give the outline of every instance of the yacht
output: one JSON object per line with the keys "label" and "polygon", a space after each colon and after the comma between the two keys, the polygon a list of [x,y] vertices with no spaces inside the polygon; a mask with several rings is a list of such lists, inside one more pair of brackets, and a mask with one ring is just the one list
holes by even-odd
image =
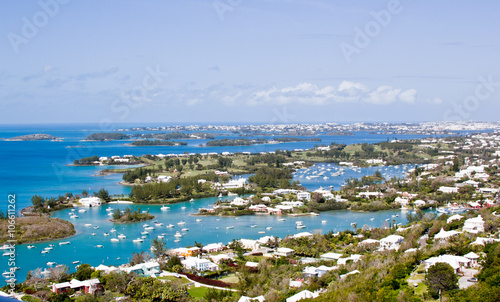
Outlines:
{"label": "yacht", "polygon": [[106,236],[109,236],[109,233],[105,233],[102,235]]}
{"label": "yacht", "polygon": [[52,266],[56,264],[55,262],[47,262],[47,264],[46,262],[47,266]]}
{"label": "yacht", "polygon": [[189,228],[183,228],[180,230],[184,232],[189,231]]}
{"label": "yacht", "polygon": [[67,245],[71,243],[68,241],[64,241],[66,242],[60,242],[59,245]]}
{"label": "yacht", "polygon": [[140,235],[146,235],[150,233],[148,231],[144,231],[140,233],[142,234]]}
{"label": "yacht", "polygon": [[103,245],[96,245],[97,248],[103,248]]}
{"label": "yacht", "polygon": [[41,252],[42,254],[49,253],[49,251],[47,250],[42,250]]}
{"label": "yacht", "polygon": [[176,224],[180,225],[183,225],[187,222],[183,221],[181,221]]}
{"label": "yacht", "polygon": [[109,241],[114,242],[119,242],[119,239],[117,238],[111,238],[111,240]]}
{"label": "yacht", "polygon": [[164,206],[161,207],[162,212],[163,211],[170,210],[170,207],[164,205]]}
{"label": "yacht", "polygon": [[235,227],[233,226],[227,226],[226,229],[233,229]]}
{"label": "yacht", "polygon": [[27,248],[30,249],[35,248],[35,246],[33,245],[28,245]]}
{"label": "yacht", "polygon": [[93,225],[91,224],[85,224],[85,227],[91,227]]}
{"label": "yacht", "polygon": [[253,228],[257,227],[257,225],[251,225],[251,228]]}
{"label": "yacht", "polygon": [[178,238],[182,237],[182,234],[181,233],[177,231],[175,235],[173,236]]}
{"label": "yacht", "polygon": [[117,229],[113,228],[108,232],[113,233],[117,231],[115,230]]}
{"label": "yacht", "polygon": [[203,220],[201,219],[196,219],[196,222],[201,222]]}
{"label": "yacht", "polygon": [[155,226],[160,227],[164,225],[163,223],[155,223]]}
{"label": "yacht", "polygon": [[322,220],[321,222],[322,224],[326,224],[328,222],[326,220]]}
{"label": "yacht", "polygon": [[141,243],[145,240],[141,238],[136,238],[138,239],[134,239],[133,242],[136,243]]}
{"label": "yacht", "polygon": [[149,230],[147,231],[151,230],[154,230],[155,228],[151,226],[149,227],[144,228],[144,230]]}
{"label": "yacht", "polygon": [[172,224],[170,224],[165,227],[170,228],[176,227]]}
{"label": "yacht", "polygon": [[9,244],[5,244],[1,246],[0,249],[1,250],[5,250],[13,248],[13,246]]}
{"label": "yacht", "polygon": [[118,238],[121,239],[126,239],[126,236],[124,234],[120,234],[119,236],[118,234]]}

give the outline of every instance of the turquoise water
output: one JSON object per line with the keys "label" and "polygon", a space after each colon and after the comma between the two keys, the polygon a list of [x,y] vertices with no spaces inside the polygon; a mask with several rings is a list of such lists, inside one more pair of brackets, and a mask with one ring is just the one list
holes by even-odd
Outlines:
{"label": "turquoise water", "polygon": [[[197,217],[191,216],[200,207],[205,207],[215,202],[214,197],[175,205],[167,212],[161,212],[160,206],[148,206],[150,211],[163,226],[154,230],[143,243],[135,244],[131,240],[141,236],[142,224],[115,225],[117,231],[126,235],[127,239],[114,244],[109,240],[114,236],[105,237],[102,233],[107,232],[114,226],[108,219],[106,208],[125,208],[125,205],[113,205],[90,209],[83,213],[77,213],[78,219],[69,218],[69,210],[57,212],[52,215],[75,223],[77,234],[69,239],[51,242],[56,247],[46,255],[39,252],[50,243],[35,244],[36,248],[30,249],[23,245],[17,247],[16,265],[22,268],[17,273],[18,280],[23,280],[29,270],[45,266],[48,261],[67,265],[74,270],[73,260],[96,265],[101,263],[115,265],[127,262],[132,253],[150,248],[150,240],[163,232],[170,248],[193,245],[195,241],[205,244],[216,242],[226,243],[236,238],[259,238],[266,235],[284,236],[298,232],[295,228],[295,220],[301,220],[308,227],[300,231],[317,230],[323,232],[344,230],[351,227],[351,222],[356,222],[358,226],[366,225],[378,227],[386,223],[386,219],[400,212],[388,211],[373,213],[354,213],[346,211],[326,212],[317,217],[286,218],[282,223],[274,216],[250,216],[235,218],[202,217],[202,222],[195,222]],[[0,125],[0,138],[8,138],[25,134],[44,133],[63,138],[62,142],[41,141],[9,142],[0,140],[0,198],[3,212],[7,210],[8,194],[16,194],[16,210],[31,205],[30,198],[35,194],[50,198],[68,192],[79,194],[83,189],[91,193],[105,187],[111,194],[128,194],[130,189],[117,183],[121,180],[121,174],[95,176],[104,167],[79,167],[67,166],[77,159],[89,156],[135,155],[167,153],[240,152],[245,151],[254,152],[313,148],[316,144],[345,143],[372,143],[393,139],[393,135],[371,134],[362,131],[353,136],[319,136],[323,142],[302,142],[271,145],[258,145],[243,147],[198,147],[199,143],[204,144],[207,140],[189,140],[187,146],[133,147],[124,145],[127,141],[97,142],[82,142],[87,135],[99,131],[98,125]],[[321,186],[326,187],[333,186],[337,191],[346,177],[374,173],[378,168],[363,169],[359,172],[346,170],[342,176],[307,180],[306,176],[318,169],[325,168],[318,164],[306,173],[300,171],[295,176],[308,189],[313,190]],[[189,229],[178,244],[174,242],[173,234],[182,228],[175,223],[182,220]],[[388,174],[403,175],[405,168],[394,167]],[[422,135],[397,135],[398,139],[422,138]],[[7,270],[7,257],[0,264],[0,270]],[[226,133],[220,138],[235,138],[234,134]],[[397,222],[405,222],[404,215],[395,218]],[[99,229],[85,227],[85,224],[98,225]],[[59,241],[71,241],[70,245],[59,245]],[[164,226],[173,223],[176,228],[168,229]],[[249,227],[257,223],[256,229]],[[232,224],[233,229],[225,229]],[[328,220],[325,225],[321,220]]]}
{"label": "turquoise water", "polygon": [[[49,242],[55,245],[53,250],[45,254],[40,253],[49,243],[37,243],[33,249],[28,249],[26,245],[17,246],[17,252],[16,265],[22,268],[17,273],[17,278],[22,281],[29,270],[38,267],[47,268],[47,261],[68,265],[73,272],[76,265],[72,261],[78,261],[96,266],[100,264],[113,265],[119,265],[128,262],[133,252],[149,250],[151,241],[159,235],[163,234],[169,248],[185,247],[194,245],[196,241],[204,244],[221,242],[226,244],[234,239],[244,238],[255,239],[271,235],[280,237],[305,231],[326,233],[331,230],[335,232],[352,228],[351,223],[356,222],[358,227],[366,226],[375,227],[388,226],[386,219],[394,220],[398,223],[406,223],[405,215],[399,210],[386,211],[373,213],[361,213],[346,211],[336,211],[322,212],[319,216],[283,217],[286,221],[278,221],[282,217],[265,215],[234,217],[218,217],[210,216],[202,217],[190,215],[196,213],[199,207],[205,207],[214,203],[218,198],[208,198],[187,202],[171,205],[169,211],[162,211],[160,206],[141,206],[141,210],[148,210],[155,217],[152,221],[128,224],[115,224],[109,221],[107,208],[118,208],[123,209],[128,205],[108,205],[97,208],[90,208],[84,213],[76,212],[78,218],[74,219],[69,218],[70,209],[57,212],[52,216],[68,220],[75,224],[77,234],[70,238]],[[154,220],[165,224],[152,230],[143,243],[133,243],[133,239],[140,238],[144,223],[154,227]],[[174,234],[183,228],[187,228],[179,242],[175,243]],[[295,229],[295,222],[301,220],[307,227],[300,230]],[[115,238],[120,234],[124,234],[127,238],[115,243],[111,242],[111,238]],[[59,245],[59,242],[70,241],[69,245]],[[1,263],[0,269],[7,269],[6,263]],[[177,225],[179,221],[184,221],[186,225]],[[173,224],[174,228],[167,228],[167,224]],[[114,226],[116,233],[109,233]],[[84,224],[93,224],[89,228]],[[231,229],[225,229],[229,226],[235,226]],[[100,226],[96,230],[93,226]],[[195,220],[202,219],[201,223]],[[102,249],[96,246],[103,245]],[[108,232],[110,236],[103,235]],[[255,228],[249,227],[256,224]],[[271,230],[265,229],[272,226]],[[326,223],[321,222],[326,219]]]}

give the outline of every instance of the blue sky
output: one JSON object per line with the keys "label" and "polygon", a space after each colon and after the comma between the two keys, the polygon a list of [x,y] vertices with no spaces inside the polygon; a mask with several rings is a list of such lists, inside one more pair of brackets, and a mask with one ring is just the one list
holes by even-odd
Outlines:
{"label": "blue sky", "polygon": [[142,122],[185,123],[290,123],[311,122],[480,120],[496,121],[500,106],[500,34],[500,1],[459,1],[373,1],[281,0],[101,1],[40,0],[36,1],[2,1],[0,13],[0,123],[75,123],[80,122],[110,124]]}

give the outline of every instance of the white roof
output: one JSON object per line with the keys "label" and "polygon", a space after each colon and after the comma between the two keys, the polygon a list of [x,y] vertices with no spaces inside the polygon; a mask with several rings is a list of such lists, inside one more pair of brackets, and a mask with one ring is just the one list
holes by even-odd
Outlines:
{"label": "white roof", "polygon": [[384,238],[380,239],[380,242],[395,243],[402,242],[400,241],[404,240],[404,237],[399,235],[390,235]]}
{"label": "white roof", "polygon": [[330,252],[331,253],[327,253],[320,255],[320,258],[334,259],[337,260],[342,257],[342,254]]}
{"label": "white roof", "polygon": [[478,259],[480,256],[473,252],[471,252],[463,256],[466,258],[469,259]]}
{"label": "white roof", "polygon": [[286,302],[295,302],[304,299],[309,299],[318,297],[319,293],[314,293],[308,290],[304,290],[286,299]]}
{"label": "white roof", "polygon": [[459,234],[459,232],[451,230],[449,231],[445,231],[442,227],[440,231],[440,232],[435,235],[434,238],[435,239],[445,239],[455,235]]}

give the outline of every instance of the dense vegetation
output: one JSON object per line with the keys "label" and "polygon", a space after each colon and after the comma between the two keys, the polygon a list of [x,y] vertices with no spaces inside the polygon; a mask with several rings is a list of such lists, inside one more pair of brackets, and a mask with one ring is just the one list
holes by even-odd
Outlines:
{"label": "dense vegetation", "polygon": [[86,140],[93,141],[100,141],[119,140],[130,139],[130,135],[125,134],[116,132],[112,132],[114,133],[94,133],[87,136]]}
{"label": "dense vegetation", "polygon": [[136,146],[176,146],[187,145],[187,143],[185,142],[173,141],[153,140],[136,140],[131,143],[131,145]]}
{"label": "dense vegetation", "polygon": [[141,209],[140,207],[135,210],[130,207],[127,207],[123,212],[118,208],[114,209],[112,213],[112,217],[111,221],[117,223],[130,223],[142,221],[150,220],[154,218],[154,216],[149,214],[149,208],[146,213],[142,213]]}
{"label": "dense vegetation", "polygon": [[288,169],[284,169],[267,167],[261,167],[256,171],[254,175],[249,178],[249,181],[255,183],[262,188],[286,188],[295,187],[298,185],[295,183],[291,184],[290,180],[294,177],[292,175],[292,171]]}
{"label": "dense vegetation", "polygon": [[209,145],[210,147],[215,146],[249,146],[255,144],[263,144],[267,142],[267,140],[265,139],[256,139],[252,140],[248,139],[219,139],[221,140],[216,140],[208,141],[206,144],[207,148]]}
{"label": "dense vegetation", "polygon": [[197,181],[200,179],[204,179],[208,181],[218,181],[218,176],[212,173],[190,177],[172,179],[168,182],[154,183],[149,183],[144,185],[132,187],[131,194],[131,198],[136,202],[142,203],[159,202],[164,202],[184,200],[192,198],[198,198],[211,196],[215,196],[218,192],[213,189],[209,183],[201,183]]}
{"label": "dense vegetation", "polygon": [[86,157],[79,159],[81,160],[75,159],[74,161],[74,165],[94,165],[94,162],[99,161],[99,156],[93,156],[91,157]]}
{"label": "dense vegetation", "polygon": [[15,221],[15,229],[14,238],[10,238],[8,230],[9,222],[7,219],[0,219],[0,245],[11,239],[16,239],[18,244],[32,243],[35,242],[53,240],[71,236],[75,234],[74,226],[70,222],[57,218],[50,218],[46,216],[31,216],[27,217],[17,217]]}

